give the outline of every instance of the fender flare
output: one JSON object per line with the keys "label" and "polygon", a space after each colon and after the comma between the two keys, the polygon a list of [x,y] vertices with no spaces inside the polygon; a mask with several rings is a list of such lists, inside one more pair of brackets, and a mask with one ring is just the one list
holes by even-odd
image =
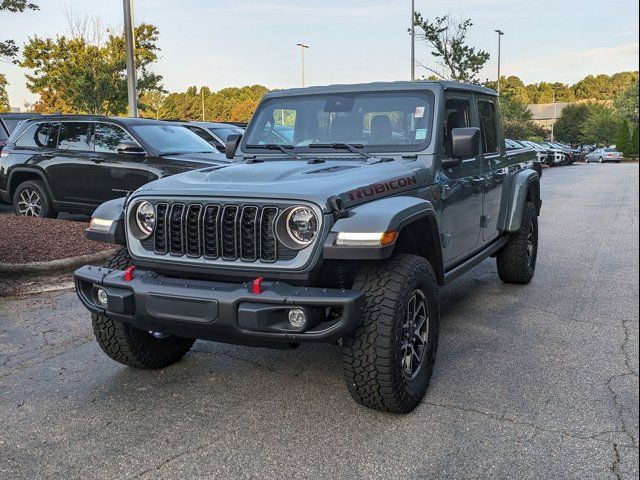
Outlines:
{"label": "fender flare", "polygon": [[126,241],[124,223],[124,209],[127,197],[123,197],[105,202],[96,209],[92,216],[92,220],[96,219],[113,222],[108,228],[103,230],[98,230],[90,226],[86,231],[86,237],[91,240],[109,244],[126,245]]}
{"label": "fender flare", "polygon": [[25,173],[32,174],[38,176],[43,183],[52,201],[55,202],[55,198],[54,197],[48,181],[44,172],[38,168],[31,168],[20,165],[10,168],[8,173],[7,182],[7,194],[10,198],[10,202],[12,196],[11,191],[15,188],[20,184],[14,185],[14,178],[16,173]]}
{"label": "fender flare", "polygon": [[417,197],[397,196],[385,198],[368,203],[360,205],[350,210],[348,216],[340,219],[335,222],[324,244],[323,253],[324,259],[350,260],[377,260],[389,258],[393,253],[396,243],[387,246],[365,247],[360,246],[354,247],[336,246],[335,242],[339,232],[383,232],[396,231],[400,233],[404,227],[422,218],[432,217],[436,225],[436,212],[431,202]]}
{"label": "fender flare", "polygon": [[507,195],[503,195],[503,207],[498,222],[498,229],[503,232],[517,232],[521,226],[522,214],[525,203],[533,196],[533,200],[536,206],[539,215],[541,207],[540,190],[540,178],[537,172],[531,169],[524,169],[515,173],[507,186],[509,190]]}

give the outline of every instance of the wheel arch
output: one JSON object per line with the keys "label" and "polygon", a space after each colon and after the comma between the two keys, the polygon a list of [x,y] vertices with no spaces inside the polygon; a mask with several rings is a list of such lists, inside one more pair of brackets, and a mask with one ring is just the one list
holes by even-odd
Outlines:
{"label": "wheel arch", "polygon": [[502,232],[517,232],[520,228],[522,217],[522,213],[525,203],[529,201],[535,205],[537,214],[540,215],[542,205],[540,183],[540,178],[537,172],[531,169],[524,169],[513,174],[510,180],[505,186],[508,190],[503,195],[503,200],[501,208],[500,216],[498,220],[498,229]]}
{"label": "wheel arch", "polygon": [[41,181],[44,185],[47,192],[52,201],[55,201],[53,194],[48,182],[45,174],[38,169],[33,168],[15,167],[11,169],[8,178],[7,187],[7,191],[10,199],[12,199],[15,192],[19,185],[27,181],[32,180]]}

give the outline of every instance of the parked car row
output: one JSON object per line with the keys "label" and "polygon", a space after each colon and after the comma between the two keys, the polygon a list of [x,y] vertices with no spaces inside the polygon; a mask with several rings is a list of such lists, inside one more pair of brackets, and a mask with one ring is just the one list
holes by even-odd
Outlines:
{"label": "parked car row", "polygon": [[572,164],[579,159],[581,154],[580,150],[560,143],[547,141],[543,142],[536,142],[525,140],[508,140],[507,149],[513,149],[532,148],[538,153],[538,161],[542,164],[550,167],[557,166],[564,166]]}
{"label": "parked car row", "polygon": [[82,213],[90,214],[103,202],[126,195],[153,180],[186,171],[224,164],[230,162],[221,151],[228,135],[242,133],[243,129],[234,125],[215,123],[170,122],[136,118],[112,118],[100,116],[78,116],[60,115],[32,116],[12,117],[13,125],[5,115],[2,119],[3,129],[7,125],[13,128],[11,134],[5,141],[0,154],[0,200],[12,204],[17,215],[53,217],[59,212]]}

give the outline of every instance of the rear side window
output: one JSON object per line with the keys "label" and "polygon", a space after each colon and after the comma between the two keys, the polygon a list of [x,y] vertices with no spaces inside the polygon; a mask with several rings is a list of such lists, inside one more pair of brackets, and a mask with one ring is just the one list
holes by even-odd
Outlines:
{"label": "rear side window", "polygon": [[79,151],[88,151],[90,148],[89,144],[90,130],[90,123],[80,122],[71,122],[67,123],[60,123],[57,148],[62,150]]}
{"label": "rear side window", "polygon": [[125,142],[132,143],[136,143],[132,137],[124,130],[116,125],[104,123],[96,123],[94,127],[94,146],[96,152],[107,153],[118,153],[117,148],[119,144]]}
{"label": "rear side window", "polygon": [[36,123],[29,126],[15,142],[16,147],[29,148],[51,148],[55,147],[56,140],[56,136],[55,134],[57,130],[54,126],[48,123]]}
{"label": "rear side window", "polygon": [[498,138],[497,119],[495,106],[493,102],[485,101],[478,101],[478,112],[482,137],[483,153],[485,154],[498,153]]}

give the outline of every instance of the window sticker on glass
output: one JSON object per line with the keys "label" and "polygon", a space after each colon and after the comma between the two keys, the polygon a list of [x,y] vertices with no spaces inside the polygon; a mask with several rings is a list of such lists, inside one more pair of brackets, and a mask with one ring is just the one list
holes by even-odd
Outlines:
{"label": "window sticker on glass", "polygon": [[426,139],[427,129],[417,129],[416,132],[415,139],[418,140],[424,140]]}
{"label": "window sticker on glass", "polygon": [[416,108],[414,117],[417,118],[423,118],[425,114],[425,106],[418,106]]}

